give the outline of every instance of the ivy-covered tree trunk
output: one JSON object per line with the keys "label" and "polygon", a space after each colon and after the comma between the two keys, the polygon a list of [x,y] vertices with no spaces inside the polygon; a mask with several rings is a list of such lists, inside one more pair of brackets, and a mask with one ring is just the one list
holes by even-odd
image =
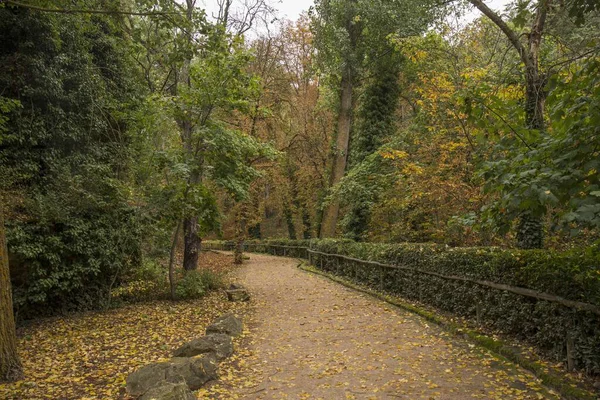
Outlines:
{"label": "ivy-covered tree trunk", "polygon": [[[354,88],[356,81],[356,73],[358,66],[357,56],[358,44],[362,29],[356,19],[357,7],[357,0],[346,0],[341,10],[343,16],[341,28],[345,30],[348,40],[342,59],[339,93],[340,97],[334,153],[329,185],[332,187],[338,184],[344,176],[346,171],[348,158],[354,99]],[[321,238],[335,237],[340,207],[339,200],[334,197],[324,209],[319,232]]]}
{"label": "ivy-covered tree trunk", "polygon": [[284,205],[284,215],[286,222],[288,233],[289,239],[293,240],[297,240],[296,230],[294,222],[294,220],[292,208],[288,201],[286,201]]}
{"label": "ivy-covered tree trunk", "polygon": [[17,347],[16,330],[13,311],[12,293],[8,260],[8,252],[5,234],[3,211],[0,204],[0,381],[14,381],[22,378],[22,366],[17,351]]}
{"label": "ivy-covered tree trunk", "polygon": [[[340,182],[345,174],[348,155],[351,126],[353,95],[353,87],[352,74],[350,68],[346,67],[342,77],[341,85],[340,108],[338,118],[337,135],[334,159],[330,183],[331,188]],[[320,238],[335,237],[336,229],[339,213],[339,200],[333,199],[327,206],[324,211],[320,234]]]}
{"label": "ivy-covered tree trunk", "polygon": [[303,232],[302,237],[303,235],[303,239],[311,239],[312,237],[312,224],[311,217],[306,204],[302,204],[302,214]]}
{"label": "ivy-covered tree trunk", "polygon": [[[349,164],[351,169],[357,167],[370,155],[377,151],[387,138],[391,137],[396,131],[395,114],[400,96],[400,87],[398,79],[400,71],[400,58],[391,45],[384,44],[378,52],[375,60],[369,70],[373,77],[362,96],[362,101],[358,110],[356,126],[352,134],[352,145]],[[345,236],[349,237],[357,241],[365,240],[370,225],[372,204],[376,204],[376,200],[383,189],[377,180],[362,182],[362,187],[367,189],[363,194],[346,199],[346,205],[350,203],[349,208],[343,222]]]}
{"label": "ivy-covered tree trunk", "polygon": [[[525,57],[528,61],[526,64],[526,86],[525,115],[527,128],[532,130],[543,131],[545,128],[544,118],[545,106],[545,80],[539,69],[539,53],[546,16],[546,12],[549,2],[545,1],[540,1],[538,11],[529,36],[528,47]],[[544,239],[543,230],[543,210],[535,210],[524,213],[520,218],[517,228],[517,247],[524,249],[533,249],[542,248]]]}

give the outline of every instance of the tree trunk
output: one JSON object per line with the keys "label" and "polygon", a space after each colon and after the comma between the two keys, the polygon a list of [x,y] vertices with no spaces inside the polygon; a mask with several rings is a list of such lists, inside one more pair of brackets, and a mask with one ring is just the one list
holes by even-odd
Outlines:
{"label": "tree trunk", "polygon": [[[525,107],[527,128],[541,131],[545,129],[544,122],[544,105],[545,101],[544,88],[544,83],[540,77],[536,68],[527,72],[527,78],[526,101]],[[529,212],[525,212],[519,219],[516,232],[517,246],[522,249],[538,249],[543,248],[544,238],[543,214]]]}
{"label": "tree trunk", "polygon": [[298,239],[297,238],[296,231],[294,222],[294,218],[291,206],[288,201],[285,201],[284,208],[284,215],[286,222],[288,233],[288,235],[289,239],[294,240]]}
{"label": "tree trunk", "polygon": [[[198,266],[198,260],[201,248],[201,239],[199,235],[198,217],[194,216],[187,216],[184,220],[183,224],[184,232],[184,254],[183,267],[185,271],[189,271],[196,270]],[[189,179],[189,187],[193,187],[199,183],[201,179],[200,167],[194,159],[197,156],[194,150],[192,121],[187,114],[178,123],[180,127],[182,139],[188,162],[193,165],[191,175]],[[191,87],[190,72],[191,56],[186,56],[183,62],[183,66],[181,72],[181,82],[189,88]],[[191,0],[186,0],[187,9],[186,12],[187,20],[192,22],[193,10],[195,1]],[[187,33],[187,44],[191,46],[192,40],[191,34]]]}
{"label": "tree trunk", "polygon": [[246,223],[247,213],[246,206],[243,204],[240,214],[236,229],[236,243],[234,251],[234,264],[239,265],[243,264],[243,252],[244,244],[246,233]]}
{"label": "tree trunk", "polygon": [[[337,133],[335,153],[335,157],[330,182],[330,187],[334,186],[340,182],[345,174],[348,154],[351,127],[353,88],[351,73],[346,67],[341,83],[341,94],[340,109],[338,117]],[[339,212],[339,200],[333,199],[325,209],[321,226],[320,238],[335,237],[337,223]]]}
{"label": "tree trunk", "polygon": [[16,329],[13,311],[12,293],[8,260],[8,252],[5,234],[3,211],[0,203],[0,381],[14,381],[22,378],[22,366],[17,351]]}
{"label": "tree trunk", "polygon": [[169,269],[168,273],[169,277],[170,290],[171,300],[175,300],[176,298],[174,275],[175,263],[177,247],[182,223],[181,219],[180,219],[175,230],[173,237],[172,244],[170,252]]}
{"label": "tree trunk", "polygon": [[183,264],[184,270],[189,271],[196,270],[198,266],[199,255],[201,250],[201,239],[198,233],[198,217],[189,217],[184,219],[184,257]]}
{"label": "tree trunk", "polygon": [[[547,11],[550,1],[548,0],[541,0],[538,5],[538,10],[529,35],[528,48],[525,57],[527,59],[526,66],[526,89],[525,114],[527,129],[542,131],[545,129],[544,117],[545,107],[545,78],[540,74],[539,65],[539,54]],[[544,238],[543,229],[543,213],[526,212],[520,219],[517,228],[517,247],[524,249],[538,249],[543,247]]]}

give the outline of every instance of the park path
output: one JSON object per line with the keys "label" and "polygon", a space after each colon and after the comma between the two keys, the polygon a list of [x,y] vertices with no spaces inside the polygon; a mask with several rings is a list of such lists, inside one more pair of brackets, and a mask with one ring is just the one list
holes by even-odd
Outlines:
{"label": "park path", "polygon": [[235,399],[484,399],[539,399],[556,397],[541,386],[537,379],[527,372],[443,331],[417,316],[318,276],[298,269],[296,259],[251,254],[245,266],[239,271],[238,278],[252,293],[253,311],[251,317],[246,317],[249,330],[233,361],[223,367],[220,381],[201,394],[210,398]]}

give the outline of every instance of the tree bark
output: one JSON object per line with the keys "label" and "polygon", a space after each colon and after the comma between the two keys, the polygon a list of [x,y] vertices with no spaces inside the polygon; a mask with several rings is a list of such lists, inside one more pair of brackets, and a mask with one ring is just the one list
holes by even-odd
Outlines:
{"label": "tree bark", "polygon": [[245,203],[240,210],[239,218],[236,229],[236,243],[234,251],[234,264],[239,265],[243,264],[243,253],[244,243],[246,235],[246,231],[247,209]]}
{"label": "tree bark", "polygon": [[179,220],[173,236],[172,244],[170,252],[169,269],[168,273],[169,279],[171,300],[176,300],[175,281],[174,273],[175,265],[176,254],[182,222],[183,221]]}
{"label": "tree bark", "polygon": [[[335,156],[330,183],[331,188],[340,182],[345,174],[348,155],[351,126],[353,91],[353,84],[351,72],[347,66],[343,74],[341,84],[340,110],[338,116],[337,132]],[[320,238],[334,237],[336,233],[336,229],[339,212],[339,200],[333,199],[325,209],[321,226]]]}
{"label": "tree bark", "polygon": [[17,347],[16,329],[13,311],[12,293],[8,260],[8,252],[5,233],[2,205],[0,203],[0,381],[14,381],[22,378],[22,365],[18,356]]}
{"label": "tree bark", "polygon": [[201,250],[201,239],[198,233],[198,217],[189,217],[184,219],[184,257],[183,264],[184,270],[189,271],[196,270],[198,266],[199,255]]}

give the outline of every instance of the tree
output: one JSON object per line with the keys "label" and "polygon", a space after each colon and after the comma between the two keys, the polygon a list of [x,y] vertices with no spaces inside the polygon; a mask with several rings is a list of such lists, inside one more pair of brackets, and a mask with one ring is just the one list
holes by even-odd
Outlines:
{"label": "tree", "polygon": [[13,309],[12,293],[8,259],[8,250],[6,240],[4,222],[4,214],[2,205],[0,202],[0,381],[11,381],[18,380],[22,375],[22,366],[17,351],[17,343],[15,323]]}
{"label": "tree", "polygon": [[[17,351],[17,343],[13,304],[8,252],[4,219],[4,201],[2,192],[0,187],[0,381],[11,381],[18,380],[22,375],[22,366]],[[5,114],[12,110],[20,105],[19,103],[0,96],[0,145],[2,142],[2,136],[6,129],[5,125],[7,121]]]}
{"label": "tree", "polygon": [[[391,138],[396,130],[395,115],[400,97],[399,76],[401,68],[401,61],[399,55],[390,43],[383,43],[380,51],[375,53],[368,71],[371,76],[362,97],[357,114],[357,120],[356,127],[353,133],[350,155],[350,164],[353,169],[370,155],[374,153],[383,145],[385,140]],[[357,241],[364,240],[369,225],[371,209],[381,188],[377,179],[369,179],[362,182],[366,189],[363,196],[345,197],[346,201],[342,201],[350,207],[342,222],[344,227],[345,235]]]}
{"label": "tree", "polygon": [[[524,44],[520,35],[514,30],[495,12],[491,9],[481,0],[468,0],[495,24],[506,36],[519,55],[525,69],[524,75],[525,79],[525,122],[527,129],[543,132],[545,128],[544,118],[545,108],[545,88],[547,77],[540,70],[540,49],[548,12],[553,0],[539,0],[534,7],[535,12],[531,20],[531,27]],[[520,248],[541,248],[543,244],[543,227],[541,219],[545,211],[542,207],[525,211],[521,216],[517,230],[517,243]],[[524,14],[526,10],[522,9],[520,14]]]}
{"label": "tree", "polygon": [[21,106],[10,111],[0,147],[0,187],[6,194],[6,237],[10,251],[15,309],[24,318],[67,311],[101,307],[109,301],[111,288],[125,274],[141,262],[141,224],[139,210],[131,200],[126,184],[130,168],[129,145],[131,137],[128,128],[132,111],[136,108],[139,92],[137,77],[128,56],[130,42],[124,33],[123,16],[52,13],[8,6],[0,8],[0,62],[3,72],[0,76],[0,90],[5,98],[20,101]]}
{"label": "tree", "polygon": [[[376,64],[383,65],[387,57],[393,56],[393,49],[390,43],[390,37],[406,37],[422,33],[434,17],[433,2],[408,0],[376,1],[357,0],[340,2],[331,0],[316,2],[313,24],[316,38],[316,46],[323,67],[339,96],[337,107],[338,120],[335,143],[333,147],[333,159],[330,177],[330,189],[338,185],[347,171],[347,164],[351,144],[350,135],[354,128],[353,121],[355,106],[360,103],[355,92],[356,88],[363,85],[370,72],[375,76],[378,72]],[[340,209],[339,199],[334,196],[330,196],[324,210],[321,232],[321,237],[329,237],[335,235]],[[394,109],[394,104],[390,104],[390,109]]]}
{"label": "tree", "polygon": [[[536,158],[534,154],[539,153],[544,145],[544,138],[548,138],[548,129],[553,127],[546,127],[546,102],[548,89],[547,85],[549,80],[557,71],[556,67],[573,64],[577,59],[584,58],[590,54],[589,49],[574,56],[560,61],[552,60],[547,55],[561,56],[560,50],[543,51],[542,41],[547,30],[553,26],[548,26],[547,20],[552,16],[554,25],[570,24],[561,5],[555,5],[552,0],[541,0],[534,2],[521,2],[517,3],[511,26],[498,14],[492,10],[481,0],[468,0],[501,30],[517,53],[523,66],[524,94],[523,110],[524,114],[524,127],[510,127],[523,145],[517,146],[521,149],[513,152],[515,160],[532,160]],[[512,209],[515,203],[519,211],[516,239],[519,248],[542,248],[544,232],[543,219],[555,196],[552,192],[535,185],[527,189],[519,183],[519,179],[510,179],[509,176],[528,179],[515,173],[515,167],[511,173],[505,168],[501,173],[503,163],[501,159],[494,167],[500,167],[488,174],[488,182],[495,177],[497,182],[488,186],[505,186],[503,197],[510,197],[507,201]],[[580,24],[584,20],[584,16],[596,8],[586,1],[575,1],[568,5],[568,11]],[[581,46],[563,46],[562,40],[569,41],[568,34],[563,32],[558,39],[550,39],[557,42],[557,47],[576,48]],[[522,33],[518,30],[528,24],[529,28]],[[528,196],[519,196],[519,192],[529,192]],[[530,174],[536,169],[525,166]]]}
{"label": "tree", "polygon": [[[357,68],[359,57],[357,53],[360,34],[360,20],[357,8],[358,0],[341,1],[331,0],[324,0],[315,2],[315,10],[318,16],[315,20],[317,44],[325,59],[329,58],[328,62],[339,62],[339,66],[333,68],[339,68],[339,99],[337,123],[337,128],[333,153],[333,160],[329,185],[333,186],[337,185],[345,174],[349,148],[353,105],[354,87],[357,80]],[[334,199],[327,204],[324,210],[320,233],[321,238],[331,237],[335,236],[340,205],[338,199]]]}

